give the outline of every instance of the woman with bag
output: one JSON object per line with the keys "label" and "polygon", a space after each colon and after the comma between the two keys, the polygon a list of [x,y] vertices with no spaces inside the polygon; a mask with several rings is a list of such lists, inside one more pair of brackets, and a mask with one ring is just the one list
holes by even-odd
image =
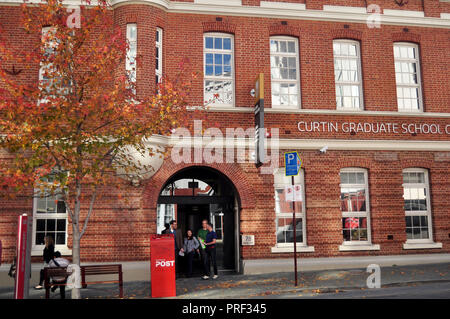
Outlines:
{"label": "woman with bag", "polygon": [[[43,258],[44,264],[43,268],[48,267],[49,262],[53,259],[54,255],[54,242],[52,237],[47,235],[44,239],[45,245],[43,252]],[[41,269],[40,273],[40,277],[39,284],[34,288],[37,289],[41,289],[43,288],[42,283],[43,285],[44,275],[44,269]]]}
{"label": "woman with bag", "polygon": [[186,232],[186,238],[184,239],[184,243],[182,251],[183,251],[186,257],[187,269],[187,276],[188,278],[192,276],[192,268],[193,260],[195,252],[199,253],[199,250],[200,244],[198,240],[193,234],[192,230],[189,228]]}

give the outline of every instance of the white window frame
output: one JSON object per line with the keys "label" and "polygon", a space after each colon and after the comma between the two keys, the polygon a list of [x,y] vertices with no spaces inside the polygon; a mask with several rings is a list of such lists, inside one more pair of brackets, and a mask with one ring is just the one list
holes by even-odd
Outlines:
{"label": "white window frame", "polygon": [[[131,75],[130,82],[136,83],[137,79],[137,64],[136,62],[138,46],[138,31],[137,24],[135,23],[127,23],[126,28],[126,37],[130,47],[132,45],[130,44],[135,44],[136,51],[134,55],[131,55],[129,48],[128,47],[126,58],[125,66],[126,70],[127,71],[132,74]],[[134,26],[136,29],[136,39],[131,38],[131,28]],[[134,59],[134,63],[132,66],[131,62],[131,59]]]}
{"label": "white window frame", "polygon": [[69,222],[68,217],[68,213],[67,208],[65,214],[57,214],[57,204],[55,213],[37,213],[38,202],[40,191],[39,187],[34,189],[33,204],[33,216],[32,239],[32,255],[37,256],[42,255],[45,245],[36,245],[36,239],[37,219],[65,219],[66,221],[65,226],[66,224],[65,235],[66,233],[65,240],[65,245],[56,245],[56,237],[55,240],[55,251],[60,251],[62,255],[69,255],[72,253],[68,246],[68,224]]}
{"label": "white window frame", "polygon": [[[235,67],[234,60],[235,56],[234,47],[234,35],[227,33],[207,32],[203,34],[203,72],[204,76],[203,85],[203,101],[206,101],[205,83],[207,80],[214,81],[232,81],[232,102],[228,104],[226,103],[211,103],[212,106],[217,107],[235,107],[235,97],[236,93],[235,88]],[[206,68],[206,53],[218,53],[222,54],[227,53],[231,53],[231,77],[217,76],[206,76],[205,68]],[[231,38],[231,50],[226,50],[206,49],[206,37],[214,37]]]}
{"label": "white window frame", "polygon": [[[274,205],[275,219],[275,233],[274,231],[275,239],[277,236],[278,222],[278,218],[292,218],[293,216],[292,212],[286,213],[277,213],[276,209],[277,207],[277,202],[276,189],[282,189],[284,190],[286,186],[292,185],[292,177],[285,177],[285,169],[280,167],[274,174],[274,185],[273,183],[274,191],[274,199],[275,207]],[[304,176],[304,171],[305,170],[301,169],[298,175],[294,177],[294,184],[302,184],[302,213],[298,213],[298,204],[299,203],[295,202],[296,214],[296,219],[302,219],[302,237],[303,235],[302,243],[297,243],[297,247],[307,247],[306,219],[305,187]],[[275,248],[292,248],[293,250],[294,244],[292,243],[278,243],[276,239],[276,243]],[[284,177],[285,181],[284,183],[275,183],[275,174],[280,175]]]}
{"label": "white window frame", "polygon": [[156,81],[156,84],[160,83],[163,75],[163,29],[158,27],[156,28],[155,37],[157,33],[158,35],[159,33],[159,39],[156,39],[155,44],[155,46],[158,52],[158,66],[157,70],[155,67],[155,77],[157,76],[159,80],[160,81]]}
{"label": "white window frame", "polygon": [[[356,111],[360,111],[364,110],[364,100],[363,95],[364,97],[363,87],[361,54],[360,41],[355,40],[343,39],[333,39],[333,65],[335,69],[335,58],[343,58],[351,60],[357,59],[357,64],[358,82],[354,82],[344,81],[336,82],[336,77],[335,73],[333,73],[335,81],[335,96],[337,100],[337,94],[336,87],[340,85],[357,85],[359,88],[359,108],[345,107],[338,107],[336,102],[336,110]],[[356,49],[357,57],[355,58],[347,56],[343,56],[339,55],[337,57],[334,53],[334,43],[341,43],[356,44]]]}
{"label": "white window frame", "polygon": [[[403,191],[407,185],[410,188],[425,188],[427,196],[426,197],[426,203],[427,207],[426,211],[415,211],[413,212],[409,211],[405,211],[405,219],[407,215],[408,216],[427,216],[428,222],[428,229],[429,239],[407,239],[405,244],[429,243],[433,243],[433,234],[431,204],[431,196],[429,184],[429,175],[427,169],[417,168],[408,168],[403,170],[402,175],[403,177],[403,173],[424,173],[424,183],[402,183]],[[405,222],[405,234],[406,232],[406,220]]]}
{"label": "white window frame", "polygon": [[365,184],[355,183],[357,184],[339,184],[340,188],[340,195],[341,197],[343,187],[348,188],[354,188],[363,186],[365,187],[366,203],[366,212],[343,212],[341,209],[341,216],[340,220],[341,230],[341,235],[343,235],[342,222],[342,218],[353,217],[365,217],[367,221],[367,241],[343,241],[341,246],[365,246],[372,245],[371,233],[370,210],[369,191],[368,174],[368,170],[363,168],[342,168],[339,173],[364,173]]}
{"label": "white window frame", "polygon": [[[417,79],[418,84],[414,85],[410,84],[409,85],[405,84],[398,84],[396,80],[397,108],[399,112],[413,112],[418,113],[423,112],[423,103],[422,84],[422,80],[420,58],[420,52],[419,45],[414,43],[408,42],[395,42],[393,46],[394,54],[394,68],[395,66],[395,62],[399,62],[416,63]],[[398,103],[398,96],[397,92],[398,88],[418,88],[418,109],[400,109]],[[401,47],[414,48],[416,55],[417,59],[403,58],[395,58],[395,47]],[[395,70],[395,74],[397,77],[397,73]]]}
{"label": "white window frame", "polygon": [[295,108],[301,109],[301,99],[300,76],[299,51],[299,42],[298,38],[289,36],[271,36],[270,40],[290,41],[294,41],[295,45],[295,53],[283,53],[279,52],[277,53],[270,51],[270,57],[274,56],[285,57],[295,57],[296,61],[296,80],[282,79],[273,79],[271,73],[271,96],[273,96],[273,84],[276,83],[289,83],[289,84],[293,83],[297,84],[297,105],[274,105],[272,97],[272,108]]}

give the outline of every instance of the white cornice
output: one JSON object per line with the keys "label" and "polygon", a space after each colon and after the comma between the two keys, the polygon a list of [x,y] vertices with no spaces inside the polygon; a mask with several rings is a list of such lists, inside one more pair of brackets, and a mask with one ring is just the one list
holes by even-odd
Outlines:
{"label": "white cornice", "polygon": [[[423,141],[401,140],[355,140],[333,139],[316,139],[280,138],[276,146],[280,149],[318,150],[328,145],[328,150],[337,150],[374,151],[378,150],[393,151],[431,151],[450,152],[450,141]],[[223,139],[215,139],[211,140],[207,137],[198,142],[203,147],[217,148],[224,147],[231,145],[236,148],[243,148],[254,149],[254,138],[238,138],[226,139],[225,135]],[[162,146],[167,146],[190,147],[194,145],[194,139],[187,137],[181,139],[162,136],[154,136],[147,141],[152,144],[156,144]],[[272,149],[271,139],[267,139],[265,145],[265,149]]]}
{"label": "white cornice", "polygon": [[[208,0],[202,0],[207,3],[180,2],[165,0],[110,0],[113,7],[131,4],[142,4],[155,5],[160,7],[171,13],[181,13],[202,14],[259,17],[305,20],[366,23],[369,17],[373,17],[371,13],[362,13],[350,6],[348,12],[339,10],[339,12],[322,10],[304,10],[302,6],[293,7],[289,5],[282,5],[278,8],[270,7],[258,6],[246,6],[238,5],[239,1],[234,0],[230,3],[225,5]],[[384,10],[389,14],[380,14],[380,23],[386,25],[415,26],[422,27],[445,28],[450,28],[450,22],[447,18],[423,17],[423,12],[417,11],[401,12],[405,10]],[[23,2],[20,0],[0,0],[0,5],[17,5]],[[77,0],[67,0],[66,3],[72,5],[79,3]]]}
{"label": "white cornice", "polygon": [[[450,118],[450,113],[424,112],[416,113],[418,112],[406,112],[384,111],[346,111],[340,110],[318,109],[291,109],[269,108],[265,108],[264,112],[268,114],[305,114],[322,115],[337,116],[342,115],[359,117],[364,116],[373,116],[396,117],[404,117],[408,118],[412,117],[421,118]],[[208,107],[207,111],[213,112],[236,113],[253,113],[255,108],[249,107]]]}

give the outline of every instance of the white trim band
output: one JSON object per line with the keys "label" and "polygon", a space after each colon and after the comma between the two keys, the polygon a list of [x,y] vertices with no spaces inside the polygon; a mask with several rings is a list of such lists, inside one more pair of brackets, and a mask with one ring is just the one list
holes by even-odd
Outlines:
{"label": "white trim band", "polygon": [[401,10],[389,9],[384,9],[383,12],[384,15],[389,16],[393,16],[400,17],[398,16],[405,17],[409,17],[424,18],[424,12],[422,11]]}
{"label": "white trim band", "polygon": [[304,4],[293,3],[285,2],[277,2],[261,1],[260,3],[260,7],[265,8],[281,9],[290,10],[306,10],[306,5]]}
{"label": "white trim band", "polygon": [[323,5],[323,9],[324,11],[335,12],[349,13],[366,14],[367,12],[367,8],[363,7],[340,6],[331,5]]}
{"label": "white trim band", "polygon": [[380,245],[358,245],[354,244],[356,245],[340,245],[339,247],[339,251],[365,251],[380,250]]}
{"label": "white trim band", "polygon": [[[293,246],[291,247],[271,247],[271,253],[292,253],[294,252],[294,248]],[[314,246],[309,246],[297,245],[297,247],[296,251],[301,253],[302,252],[315,252]]]}
{"label": "white trim band", "polygon": [[404,243],[403,245],[403,249],[407,250],[408,249],[442,249],[442,243]]}

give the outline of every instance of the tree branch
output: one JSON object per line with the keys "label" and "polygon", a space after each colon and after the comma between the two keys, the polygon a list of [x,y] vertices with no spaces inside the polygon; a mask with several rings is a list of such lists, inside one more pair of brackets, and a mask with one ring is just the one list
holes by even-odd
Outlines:
{"label": "tree branch", "polygon": [[84,222],[83,228],[80,234],[80,240],[84,234],[87,227],[88,222],[90,217],[93,210],[93,208],[97,193],[97,186],[95,186],[95,188],[91,198],[88,214]]}

